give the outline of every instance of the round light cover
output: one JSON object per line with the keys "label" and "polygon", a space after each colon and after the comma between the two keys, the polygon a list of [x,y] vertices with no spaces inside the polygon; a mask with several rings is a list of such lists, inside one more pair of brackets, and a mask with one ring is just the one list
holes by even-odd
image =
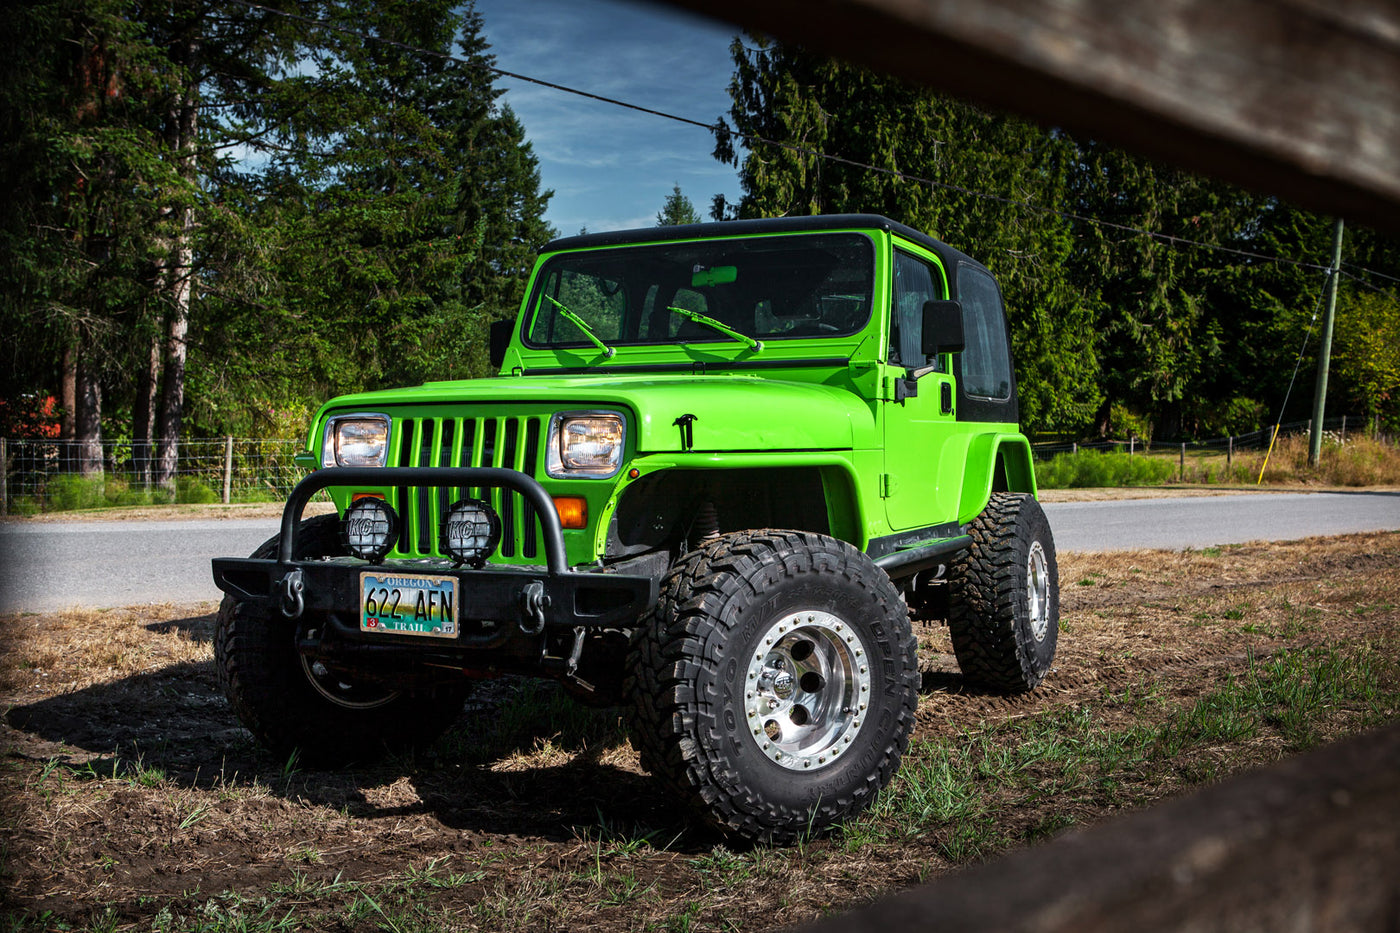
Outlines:
{"label": "round light cover", "polygon": [[392,508],[380,498],[366,497],[356,501],[346,510],[341,527],[342,541],[354,556],[375,563],[381,562],[397,543],[399,532],[399,518]]}
{"label": "round light cover", "polygon": [[440,543],[442,550],[460,564],[465,563],[477,568],[481,567],[495,551],[501,539],[501,521],[488,502],[480,499],[466,498],[458,501],[451,506],[441,526]]}

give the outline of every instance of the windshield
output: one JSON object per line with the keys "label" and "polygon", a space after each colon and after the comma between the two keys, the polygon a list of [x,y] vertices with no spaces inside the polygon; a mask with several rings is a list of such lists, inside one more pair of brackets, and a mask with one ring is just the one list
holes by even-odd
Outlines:
{"label": "windshield", "polygon": [[529,305],[531,316],[525,343],[536,348],[587,348],[670,343],[727,343],[754,347],[757,341],[814,336],[833,337],[853,335],[869,321],[872,306],[874,254],[872,242],[861,234],[817,234],[726,239],[591,250],[555,255],[542,269]]}

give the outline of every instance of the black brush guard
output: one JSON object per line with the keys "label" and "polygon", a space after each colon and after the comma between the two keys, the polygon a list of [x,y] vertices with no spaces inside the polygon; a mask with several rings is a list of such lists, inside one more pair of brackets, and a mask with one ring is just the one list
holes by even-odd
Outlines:
{"label": "black brush guard", "polygon": [[[568,565],[562,530],[552,498],[536,480],[513,469],[483,468],[326,468],[310,474],[292,491],[282,514],[278,555],[274,558],[215,558],[212,563],[215,584],[232,598],[297,629],[298,646],[305,655],[382,679],[402,682],[405,675],[424,666],[487,674],[509,671],[574,675],[586,639],[595,632],[631,629],[656,601],[658,584],[653,577],[573,570]],[[389,560],[376,564],[350,557],[294,561],[303,509],[315,493],[333,486],[362,488],[415,487],[503,487],[521,494],[538,516],[545,554],[544,567],[489,564],[480,569],[453,566],[449,560]],[[458,578],[460,633],[455,639],[360,631],[360,573],[368,569]]]}

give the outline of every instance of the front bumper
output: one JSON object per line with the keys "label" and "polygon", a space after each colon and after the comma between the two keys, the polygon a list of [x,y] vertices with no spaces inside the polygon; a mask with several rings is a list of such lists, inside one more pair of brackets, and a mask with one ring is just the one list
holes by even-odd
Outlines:
{"label": "front bumper", "polygon": [[[310,475],[295,487],[283,512],[278,554],[272,558],[214,558],[213,578],[221,590],[265,615],[297,625],[299,648],[304,654],[344,662],[413,661],[480,671],[533,669],[558,657],[569,674],[589,633],[633,628],[657,600],[657,581],[651,577],[569,569],[562,532],[552,499],[539,483],[522,472],[498,468],[326,468]],[[472,570],[439,560],[393,560],[375,564],[349,557],[298,559],[298,526],[306,504],[316,492],[332,486],[505,487],[521,493],[539,518],[546,562],[544,566],[488,565]],[[361,631],[361,572],[369,571],[456,577],[459,596],[458,636],[449,638]]]}

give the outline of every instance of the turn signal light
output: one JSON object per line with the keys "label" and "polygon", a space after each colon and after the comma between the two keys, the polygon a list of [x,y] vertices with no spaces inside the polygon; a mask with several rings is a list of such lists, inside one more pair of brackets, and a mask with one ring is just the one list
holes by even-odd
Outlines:
{"label": "turn signal light", "polygon": [[585,529],[587,525],[587,506],[586,499],[580,496],[557,496],[553,498],[560,520],[561,526],[565,529]]}

